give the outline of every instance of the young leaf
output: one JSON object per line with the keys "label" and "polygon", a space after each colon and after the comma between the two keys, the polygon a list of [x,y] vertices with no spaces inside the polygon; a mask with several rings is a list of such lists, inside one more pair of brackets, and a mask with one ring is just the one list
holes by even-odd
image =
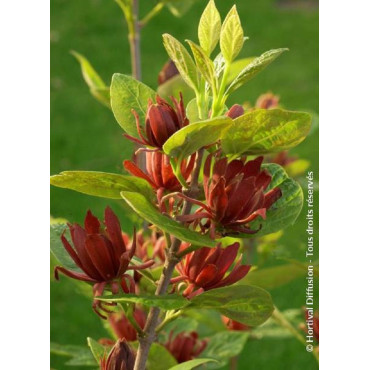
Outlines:
{"label": "young leaf", "polygon": [[208,358],[199,358],[192,360],[181,363],[170,368],[169,370],[190,370],[195,368],[203,364],[211,362],[217,362],[216,360]]}
{"label": "young leaf", "polygon": [[150,307],[154,306],[166,310],[172,310],[181,309],[185,307],[189,304],[189,301],[180,295],[175,294],[163,295],[159,296],[155,295],[148,295],[126,294],[121,295],[114,295],[95,298],[102,301],[116,302],[133,303],[141,304]]}
{"label": "young leaf", "polygon": [[214,0],[210,0],[204,11],[201,16],[198,28],[198,37],[200,45],[207,55],[209,56],[216,47],[220,37],[221,27],[221,18],[219,13],[215,5]]}
{"label": "young leaf", "polygon": [[[255,220],[251,223],[251,228],[257,228],[261,225],[262,226],[261,230],[257,232],[258,237],[276,232],[291,225],[295,222],[301,211],[303,204],[303,193],[299,184],[295,181],[289,178],[283,168],[276,164],[266,164],[261,167],[266,168],[272,177],[272,180],[267,190],[271,189],[278,186],[282,192],[282,197],[275,202],[271,208],[267,211],[266,220],[259,218]],[[243,237],[250,237],[250,235],[246,235]]]}
{"label": "young leaf", "polygon": [[86,83],[90,89],[91,94],[98,100],[103,104],[109,108],[110,106],[109,89],[96,71],[92,66],[88,60],[81,54],[75,51],[71,51],[71,53],[77,60],[80,64],[83,77]]}
{"label": "young leaf", "polygon": [[98,364],[100,364],[100,362],[104,357],[105,356],[107,351],[105,347],[93,339],[89,337],[87,338],[88,346],[89,346],[92,353]]}
{"label": "young leaf", "polygon": [[234,124],[225,135],[222,140],[222,148],[225,153],[237,156],[244,154],[261,154],[273,152],[277,152],[291,148],[303,141],[309,132],[311,124],[311,117],[308,113],[300,112],[287,111],[280,109],[258,109],[251,112],[248,112],[234,120]]}
{"label": "young leaf", "polygon": [[91,352],[86,346],[70,345],[63,345],[55,343],[50,343],[50,353],[55,355],[69,357],[71,358],[64,364],[70,366],[96,366],[96,361]]}
{"label": "young leaf", "polygon": [[208,83],[210,86],[214,86],[215,81],[214,76],[215,76],[214,65],[210,58],[207,55],[200,46],[199,46],[190,40],[186,40],[186,41],[190,46],[197,66],[200,72],[204,78]]}
{"label": "young leaf", "polygon": [[148,359],[146,365],[147,370],[161,370],[170,368],[176,365],[177,361],[167,349],[163,345],[154,342],[151,346],[149,352]]}
{"label": "young leaf", "polygon": [[270,294],[266,291],[258,287],[245,285],[234,285],[207,291],[197,296],[190,301],[192,303],[187,307],[192,308],[201,307],[199,308],[205,308],[216,309],[223,315],[249,326],[256,326],[260,325],[270,317],[274,309]]}
{"label": "young leaf", "polygon": [[175,64],[179,72],[184,80],[194,91],[198,91],[198,85],[199,85],[197,69],[193,60],[190,55],[186,49],[177,39],[172,36],[168,34],[163,34],[163,40],[165,48],[169,56]]}
{"label": "young leaf", "polygon": [[236,57],[240,52],[243,46],[244,42],[244,35],[239,16],[236,9],[236,6],[234,5],[226,17],[222,25],[220,39],[220,46],[222,54],[226,61],[230,64]]}
{"label": "young leaf", "polygon": [[150,201],[141,194],[124,191],[120,193],[122,197],[127,203],[137,214],[145,219],[149,222],[157,226],[164,231],[169,233],[183,241],[186,241],[196,245],[213,247],[216,246],[216,242],[212,240],[207,236],[188,229],[172,219],[160,213],[158,209],[154,207]]}
{"label": "young leaf", "polygon": [[200,148],[214,143],[222,137],[232,125],[233,121],[228,117],[222,116],[202,121],[193,123],[179,130],[168,139],[163,146],[163,149],[166,154],[173,157],[179,157],[184,158],[190,155]]}
{"label": "young leaf", "polygon": [[157,92],[163,99],[167,99],[172,96],[178,98],[181,91],[183,98],[185,105],[195,97],[194,91],[187,85],[179,73],[162,84],[157,87]]}
{"label": "young leaf", "polygon": [[285,48],[281,48],[279,49],[275,49],[265,52],[261,56],[256,58],[243,69],[229,86],[225,94],[228,95],[240,87],[251,79],[265,68],[284,52],[290,49]]}
{"label": "young leaf", "polygon": [[120,126],[131,136],[138,137],[138,136],[135,118],[132,113],[132,110],[135,110],[139,117],[141,122],[144,122],[149,99],[155,101],[156,92],[146,85],[130,76],[115,73],[112,78],[111,88],[110,86],[111,103],[112,109],[115,117]]}
{"label": "young leaf", "polygon": [[227,84],[231,83],[239,74],[242,70],[248,66],[255,58],[256,57],[248,57],[246,58],[238,59],[232,62],[229,68],[227,78]]}
{"label": "young leaf", "polygon": [[217,333],[210,338],[205,350],[202,352],[202,356],[218,360],[218,363],[211,363],[207,365],[207,369],[217,369],[225,366],[230,358],[237,356],[241,353],[249,336],[248,332],[242,331],[223,331],[218,333]]}
{"label": "young leaf", "polygon": [[51,176],[50,181],[52,185],[73,190],[90,195],[106,198],[115,199],[121,199],[120,191],[129,191],[138,192],[150,198],[153,196],[153,191],[149,184],[144,180],[136,177],[110,173],[90,171],[65,171],[57,175]]}

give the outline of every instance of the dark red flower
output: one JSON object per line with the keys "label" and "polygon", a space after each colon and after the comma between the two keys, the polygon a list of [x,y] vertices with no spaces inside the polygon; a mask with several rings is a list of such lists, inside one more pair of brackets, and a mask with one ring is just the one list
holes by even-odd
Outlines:
{"label": "dark red flower", "polygon": [[244,114],[244,109],[241,105],[237,104],[235,104],[227,111],[225,115],[233,119],[235,119]]}
{"label": "dark red flower", "polygon": [[206,340],[198,340],[198,333],[194,332],[187,333],[183,332],[174,337],[172,332],[170,333],[169,338],[165,346],[172,355],[176,358],[179,363],[185,362],[193,359],[197,357],[205,348],[207,344]]}
{"label": "dark red flower", "polygon": [[[145,180],[156,190],[162,189],[172,191],[177,191],[181,190],[181,185],[173,172],[170,162],[170,160],[168,156],[160,152],[146,152],[146,172],[142,171],[135,163],[127,160],[124,161],[124,168],[133,175],[141,178]],[[188,180],[194,167],[195,155],[193,155],[187,160],[183,160],[181,164],[181,172],[184,179]]]}
{"label": "dark red flower", "polygon": [[231,319],[225,316],[222,316],[222,320],[223,322],[229,330],[236,331],[247,331],[251,330],[251,327],[242,323],[239,322]]}
{"label": "dark red flower", "polygon": [[[241,233],[253,234],[259,231],[250,229],[249,223],[259,216],[266,218],[266,211],[271,207],[274,202],[280,198],[282,194],[280,188],[274,188],[265,193],[266,190],[271,181],[271,177],[266,170],[261,170],[261,165],[263,160],[262,156],[245,163],[241,160],[232,160],[229,164],[226,158],[215,159],[214,165],[212,166],[213,155],[211,153],[205,162],[203,178],[204,182],[204,191],[206,200],[206,204],[196,201],[194,203],[201,206],[194,215],[180,216],[177,219],[187,222],[191,222],[195,221],[195,226],[199,223],[203,231],[209,228],[211,237],[216,238],[216,232],[222,235]],[[204,224],[200,224],[200,220],[205,218],[208,221]]]}
{"label": "dark red flower", "polygon": [[176,66],[172,60],[169,60],[162,68],[158,76],[158,85],[160,85],[164,83],[173,77],[179,74],[179,72]]}
{"label": "dark red flower", "polygon": [[191,253],[188,253],[184,259],[176,266],[180,276],[172,279],[172,282],[186,281],[189,284],[183,293],[189,299],[208,290],[231,285],[246,276],[251,267],[250,265],[241,265],[241,258],[236,264],[230,273],[225,277],[227,272],[236,259],[239,247],[239,243],[235,243],[223,249],[219,244],[216,248],[203,247]]}
{"label": "dark red flower", "polygon": [[279,96],[272,94],[274,93],[268,92],[270,93],[267,93],[260,95],[256,102],[255,107],[255,108],[262,109],[270,109],[277,108],[279,104]]}
{"label": "dark red flower", "polygon": [[283,167],[284,167],[294,162],[298,159],[296,156],[290,156],[288,151],[287,150],[277,153],[271,160],[271,162],[274,163],[281,165]]}
{"label": "dark red flower", "polygon": [[100,370],[134,370],[135,356],[131,349],[127,343],[125,339],[119,339],[114,346],[110,352],[107,358],[103,358],[100,364]]}
{"label": "dark red flower", "polygon": [[189,120],[186,118],[184,105],[182,96],[180,93],[180,102],[173,98],[172,99],[175,109],[163,99],[158,96],[156,98],[157,103],[153,103],[150,99],[149,101],[145,121],[145,137],[140,126],[140,120],[138,115],[134,110],[133,113],[136,119],[136,122],[138,134],[141,140],[138,139],[126,134],[124,135],[130,140],[145,146],[149,146],[161,149],[163,145],[172,134],[189,124]]}
{"label": "dark red flower", "polygon": [[[125,339],[128,341],[137,341],[137,332],[129,320],[123,312],[117,312],[109,315],[108,320],[112,329],[116,336],[120,339]],[[133,311],[133,316],[139,326],[139,327],[143,329],[146,321],[146,316],[145,312],[138,308],[135,308],[134,313]]]}
{"label": "dark red flower", "polygon": [[[82,272],[71,271],[61,266],[55,267],[54,273],[57,280],[59,279],[59,271],[69,277],[94,284],[93,288],[94,296],[101,296],[108,283],[114,295],[120,292],[120,286],[125,293],[135,293],[135,283],[132,277],[125,272],[128,270],[139,270],[151,266],[155,261],[149,261],[144,264],[139,266],[130,265],[130,261],[135,253],[136,245],[136,235],[133,239],[132,246],[129,250],[125,243],[118,218],[108,206],[105,211],[105,229],[101,228],[99,220],[89,211],[87,212],[84,228],[77,224],[68,224],[74,248],[62,233],[61,239],[65,249]],[[105,318],[98,310],[98,308],[108,312],[101,302],[94,300],[93,309],[101,316]]]}

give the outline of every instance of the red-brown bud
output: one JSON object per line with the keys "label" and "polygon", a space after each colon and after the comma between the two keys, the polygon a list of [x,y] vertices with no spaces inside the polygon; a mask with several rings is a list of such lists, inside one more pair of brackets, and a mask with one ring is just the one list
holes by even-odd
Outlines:
{"label": "red-brown bud", "polygon": [[252,329],[249,326],[239,322],[231,319],[225,316],[222,316],[222,320],[225,325],[229,330],[238,331],[249,331]]}
{"label": "red-brown bud", "polygon": [[231,117],[229,118],[235,119],[244,114],[244,109],[241,105],[237,104],[235,104],[226,112],[226,116]]}
{"label": "red-brown bud", "polygon": [[125,339],[119,339],[114,346],[109,354],[107,360],[103,360],[101,364],[101,370],[134,370],[135,356],[127,343]]}
{"label": "red-brown bud", "polygon": [[261,109],[270,109],[277,108],[279,104],[279,96],[272,94],[274,93],[268,92],[270,93],[267,93],[260,95],[256,102],[256,103],[255,107]]}
{"label": "red-brown bud", "polygon": [[[116,336],[120,339],[125,339],[130,342],[131,341],[137,341],[137,333],[135,329],[129,320],[123,312],[115,313],[109,315],[108,320],[112,329]],[[136,307],[133,313],[133,317],[136,321],[139,327],[143,329],[146,321],[146,316],[145,312]]]}
{"label": "red-brown bud", "polygon": [[163,67],[158,76],[158,85],[160,85],[164,83],[173,77],[179,74],[179,72],[176,66],[172,60],[169,60]]}

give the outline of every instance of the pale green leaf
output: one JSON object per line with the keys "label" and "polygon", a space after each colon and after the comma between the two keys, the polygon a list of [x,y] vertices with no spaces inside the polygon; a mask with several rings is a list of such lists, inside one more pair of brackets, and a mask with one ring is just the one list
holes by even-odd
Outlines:
{"label": "pale green leaf", "polygon": [[167,232],[183,241],[189,242],[195,245],[215,247],[217,243],[209,238],[208,236],[204,235],[186,228],[179,223],[159,212],[149,200],[139,193],[123,191],[121,192],[121,196],[134,211],[149,222],[157,226],[164,231]]}
{"label": "pale green leaf", "polygon": [[264,53],[259,57],[257,57],[242,70],[229,86],[225,94],[228,95],[243,85],[251,79],[265,68],[284,52],[288,50],[287,48],[282,48],[278,49],[274,49]]}
{"label": "pale green leaf", "polygon": [[203,358],[200,358],[196,359],[184,362],[174,366],[169,369],[170,370],[190,370],[195,368],[203,364],[211,362],[217,362],[216,360],[212,359]]}
{"label": "pale green leaf", "polygon": [[200,45],[207,55],[209,56],[216,47],[220,37],[221,27],[221,18],[219,13],[215,5],[214,0],[210,0],[204,11],[201,16],[198,28],[198,37]]}
{"label": "pale green leaf", "polygon": [[202,147],[212,144],[224,136],[224,135],[234,122],[228,117],[222,116],[202,121],[193,123],[179,130],[168,139],[163,146],[163,149],[166,154],[173,157],[179,157],[184,158],[190,155]]}
{"label": "pale green leaf", "polygon": [[172,96],[172,97],[179,98],[181,92],[185,106],[195,97],[194,91],[190,88],[188,84],[187,85],[179,73],[162,84],[158,86],[157,91],[159,95],[164,99],[167,99]]}
{"label": "pale green leaf", "polygon": [[116,73],[112,76],[112,81],[110,89],[111,101],[111,106],[115,117],[120,126],[130,135],[135,137],[139,137],[138,135],[135,118],[132,113],[132,110],[135,110],[139,117],[141,124],[144,124],[145,117],[149,100],[155,101],[156,92],[146,85],[130,76]]}
{"label": "pale green leaf", "polygon": [[64,364],[70,366],[96,366],[97,365],[96,361],[91,352],[87,347],[75,345],[63,345],[55,343],[50,343],[50,353],[58,356],[69,357],[71,358]]}
{"label": "pale green leaf", "polygon": [[107,349],[102,345],[93,339],[89,337],[88,336],[87,341],[88,345],[92,353],[98,364],[100,364],[100,362],[107,354]]}
{"label": "pale green leaf", "polygon": [[198,91],[199,82],[198,79],[198,74],[196,66],[193,60],[190,55],[186,49],[177,39],[172,36],[168,34],[163,34],[163,40],[165,48],[168,54],[171,59],[175,64],[179,72],[184,80],[194,91]]}
{"label": "pale green leaf", "polygon": [[234,120],[234,124],[228,131],[222,140],[222,145],[223,151],[227,154],[235,156],[239,156],[243,154],[263,154],[273,152],[277,152],[291,148],[297,145],[303,141],[309,132],[311,124],[311,116],[307,113],[301,112],[287,111],[280,109],[258,109],[253,111],[248,112]]}
{"label": "pale green leaf", "polygon": [[102,301],[114,302],[135,303],[150,307],[154,306],[166,310],[171,310],[180,309],[186,307],[189,303],[189,301],[180,295],[175,294],[163,295],[160,296],[154,295],[125,294],[121,295],[112,295],[95,298]]}
{"label": "pale green leaf", "polygon": [[220,39],[220,46],[222,54],[226,61],[230,63],[235,59],[240,52],[243,46],[244,42],[244,34],[243,29],[241,25],[240,19],[236,9],[236,6],[234,5],[226,17],[222,25]]}

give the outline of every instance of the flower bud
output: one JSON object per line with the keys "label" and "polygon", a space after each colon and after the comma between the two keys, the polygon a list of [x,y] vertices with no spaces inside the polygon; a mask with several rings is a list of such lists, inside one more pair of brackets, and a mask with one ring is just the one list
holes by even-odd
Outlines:
{"label": "flower bud", "polygon": [[179,74],[179,72],[177,68],[172,60],[169,60],[163,67],[158,76],[158,85],[162,85],[163,84],[167,81],[171,79],[173,77]]}
{"label": "flower bud", "polygon": [[101,366],[101,370],[134,370],[135,357],[131,349],[127,343],[125,339],[119,339],[114,346],[109,354],[108,358]]}
{"label": "flower bud", "polygon": [[244,109],[241,105],[237,104],[235,104],[226,112],[226,116],[231,117],[229,118],[235,119],[244,114]]}

